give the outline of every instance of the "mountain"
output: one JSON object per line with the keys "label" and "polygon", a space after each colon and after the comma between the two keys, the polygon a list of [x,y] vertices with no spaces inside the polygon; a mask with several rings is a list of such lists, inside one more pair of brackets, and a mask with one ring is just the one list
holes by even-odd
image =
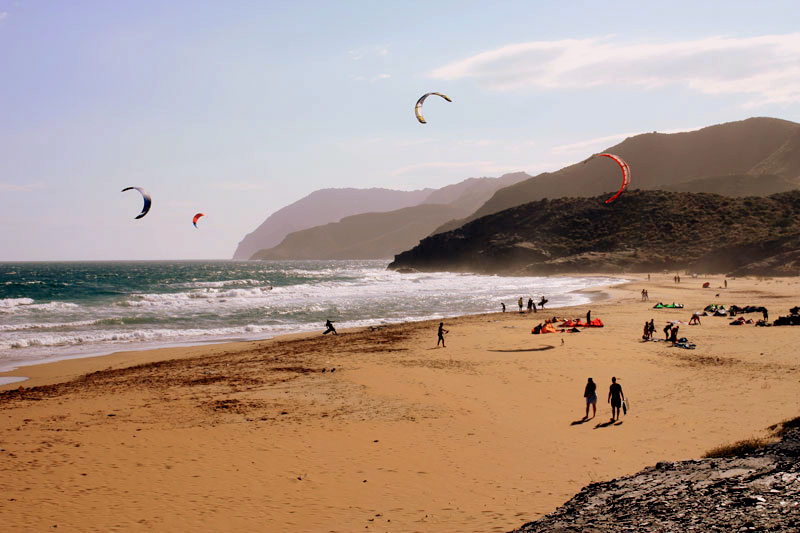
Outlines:
{"label": "mountain", "polygon": [[797,275],[800,271],[800,190],[764,197],[736,198],[714,194],[655,191],[628,191],[612,204],[604,204],[605,194],[589,198],[563,198],[531,202],[474,220],[455,230],[430,236],[410,250],[397,255],[389,267],[395,269],[407,267],[429,271],[436,270],[549,274],[567,272],[605,272],[675,270],[770,275]]}
{"label": "mountain", "polygon": [[[630,188],[650,190],[659,189],[714,193],[728,195],[740,195],[743,189],[759,196],[789,190],[800,186],[800,124],[780,119],[760,117],[706,127],[695,131],[671,134],[649,133],[633,136],[603,151],[620,155],[631,166],[632,178]],[[619,168],[607,158],[596,158],[586,163],[577,163],[551,173],[545,173],[497,191],[484,205],[466,219],[450,222],[434,232],[449,231],[469,221],[535,200],[572,196],[588,197],[605,193],[609,196],[620,187]]]}
{"label": "mountain", "polygon": [[343,217],[369,211],[388,211],[415,205],[422,203],[435,190],[427,189],[411,191],[401,191],[379,188],[364,189],[342,188],[340,189],[324,189],[316,191],[272,214],[257,228],[242,239],[234,254],[233,259],[248,259],[259,250],[272,247],[280,243],[289,233],[339,220]]}
{"label": "mountain", "polygon": [[370,211],[345,218],[340,221],[317,226],[288,234],[279,245],[260,250],[252,255],[251,259],[347,259],[390,258],[395,254],[414,245],[436,228],[449,220],[466,216],[482,205],[496,190],[529,178],[527,174],[519,172],[505,175],[498,178],[470,178],[431,192],[417,206],[382,212],[370,208],[375,206],[365,204],[363,209]]}
{"label": "mountain", "polygon": [[255,253],[251,259],[277,260],[282,259],[366,259],[391,258],[395,254],[416,244],[434,228],[446,221],[469,212],[449,205],[425,204],[382,213],[367,213],[346,217],[338,222],[290,233],[278,246]]}

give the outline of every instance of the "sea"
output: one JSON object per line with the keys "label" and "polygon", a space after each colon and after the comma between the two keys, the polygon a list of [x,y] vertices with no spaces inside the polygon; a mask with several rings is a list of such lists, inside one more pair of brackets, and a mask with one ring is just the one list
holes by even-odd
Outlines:
{"label": "sea", "polygon": [[456,273],[399,273],[387,270],[388,260],[288,261],[219,261],[49,262],[0,263],[0,371],[41,362],[158,347],[270,338],[281,334],[322,330],[328,318],[339,328],[376,325],[499,311],[503,301],[511,312],[517,310],[518,297],[539,299],[544,295],[552,306],[571,306],[589,303],[590,298],[579,290],[626,281],[609,277],[518,277]]}

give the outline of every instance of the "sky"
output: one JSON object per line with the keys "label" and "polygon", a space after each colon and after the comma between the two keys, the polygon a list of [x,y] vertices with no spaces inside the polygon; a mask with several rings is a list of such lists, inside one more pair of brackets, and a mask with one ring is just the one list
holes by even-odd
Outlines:
{"label": "sky", "polygon": [[[230,259],[239,241],[272,213],[318,189],[334,187],[437,188],[471,177],[553,171],[638,133],[684,131],[758,115],[800,121],[800,1],[579,2],[541,1],[334,2],[54,1],[0,0],[0,261],[59,260]],[[434,90],[450,95],[452,103],[434,97],[426,100],[424,125],[417,122],[412,109],[418,97]],[[136,191],[119,192],[130,185],[143,187],[154,197],[151,213],[135,221],[143,202]],[[197,211],[207,214],[194,229],[190,221]]]}

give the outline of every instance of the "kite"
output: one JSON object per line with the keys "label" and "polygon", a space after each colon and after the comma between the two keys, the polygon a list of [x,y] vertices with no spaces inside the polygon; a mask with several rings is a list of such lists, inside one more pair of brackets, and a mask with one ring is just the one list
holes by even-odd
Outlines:
{"label": "kite", "polygon": [[151,197],[143,188],[139,187],[126,187],[120,192],[123,192],[134,189],[138,191],[142,194],[144,202],[143,208],[141,212],[135,219],[140,219],[146,215],[149,211],[151,206]]}
{"label": "kite", "polygon": [[631,171],[629,165],[623,159],[616,155],[608,153],[599,153],[591,156],[582,162],[585,164],[596,157],[607,157],[614,160],[620,167],[623,174],[622,179],[623,177],[621,188],[612,196],[604,201],[607,204],[613,202],[620,196],[630,183],[631,179]]}
{"label": "kite", "polygon": [[198,213],[194,215],[192,222],[195,228],[197,228],[197,222],[199,218],[205,216],[203,213]]}
{"label": "kite", "polygon": [[415,113],[417,120],[421,123],[425,124],[426,122],[422,114],[422,107],[425,100],[428,96],[432,95],[436,95],[441,97],[447,101],[452,103],[452,100],[446,95],[442,93],[434,92],[430,92],[432,93],[427,93],[420,97],[415,106]]}

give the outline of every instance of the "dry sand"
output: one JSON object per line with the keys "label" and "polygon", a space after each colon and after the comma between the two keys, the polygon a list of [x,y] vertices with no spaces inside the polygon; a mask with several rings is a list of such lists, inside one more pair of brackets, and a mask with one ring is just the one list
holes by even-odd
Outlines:
{"label": "dry sand", "polygon": [[[611,297],[588,306],[521,315],[514,312],[446,319],[447,348],[436,348],[436,323],[427,322],[345,332],[337,336],[301,335],[256,342],[125,353],[23,368],[9,374],[31,376],[27,382],[8,385],[0,399],[0,529],[14,530],[103,531],[117,530],[404,531],[507,531],[554,509],[586,484],[634,472],[658,461],[698,457],[711,447],[764,433],[765,426],[800,413],[800,364],[797,347],[800,328],[729,326],[727,318],[703,317],[702,326],[683,325],[680,332],[698,345],[693,351],[640,340],[643,321],[656,318],[657,337],[667,319],[688,320],[692,311],[712,302],[767,306],[773,319],[800,302],[800,279],[730,279],[728,289],[717,289],[723,278],[684,278],[679,286],[663,275],[648,282],[642,278],[606,291]],[[574,334],[530,335],[531,327],[547,315],[584,316],[588,307],[607,327]],[[611,376],[616,375],[631,403],[631,410],[618,424],[606,425],[611,413],[606,398]],[[572,425],[584,415],[583,389],[588,375],[598,381],[599,407],[596,419]],[[651,310],[658,301],[685,303],[684,310]],[[640,289],[649,288],[650,302],[641,302]],[[699,288],[708,279],[712,289]]]}

